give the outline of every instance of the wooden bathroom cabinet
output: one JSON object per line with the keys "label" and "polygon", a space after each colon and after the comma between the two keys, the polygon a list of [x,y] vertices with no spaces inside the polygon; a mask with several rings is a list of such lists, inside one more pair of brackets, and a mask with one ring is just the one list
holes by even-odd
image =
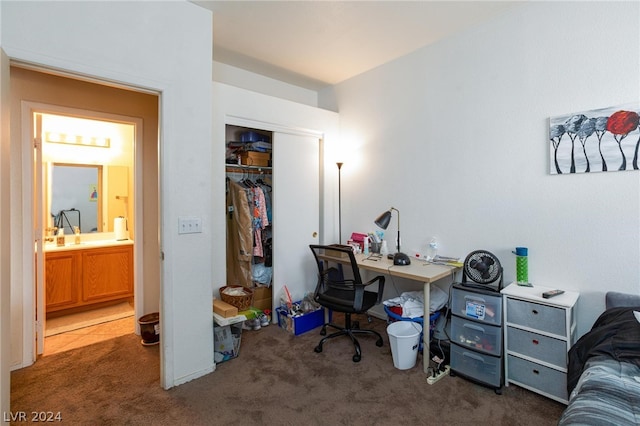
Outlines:
{"label": "wooden bathroom cabinet", "polygon": [[45,288],[46,296],[45,300],[47,313],[80,308],[100,303],[133,297],[133,244],[103,247],[81,248],[73,250],[46,252],[45,257]]}

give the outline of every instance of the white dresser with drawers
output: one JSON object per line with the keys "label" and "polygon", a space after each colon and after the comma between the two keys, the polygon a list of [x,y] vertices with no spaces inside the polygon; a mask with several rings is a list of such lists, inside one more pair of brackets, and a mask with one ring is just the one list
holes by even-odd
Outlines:
{"label": "white dresser with drawers", "polygon": [[504,342],[505,350],[505,387],[511,383],[538,393],[565,404],[568,402],[567,379],[568,351],[576,340],[576,304],[580,294],[568,291],[548,299],[542,298],[541,294],[554,288],[538,286],[531,287],[521,286],[513,283],[502,290],[505,328]]}

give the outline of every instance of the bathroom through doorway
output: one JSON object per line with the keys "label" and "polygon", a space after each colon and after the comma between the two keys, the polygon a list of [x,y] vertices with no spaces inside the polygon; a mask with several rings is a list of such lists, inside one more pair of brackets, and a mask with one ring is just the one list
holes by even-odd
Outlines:
{"label": "bathroom through doorway", "polygon": [[[159,214],[147,214],[143,221],[142,211],[159,212],[158,171],[159,146],[158,135],[159,96],[155,94],[107,85],[97,81],[87,81],[27,67],[11,66],[12,98],[20,105],[23,135],[23,156],[35,158],[32,168],[23,167],[23,180],[26,189],[32,188],[33,204],[41,203],[43,213],[33,216],[41,223],[33,228],[34,241],[41,240],[42,250],[38,265],[45,266],[45,246],[54,235],[46,233],[47,225],[60,226],[59,218],[61,210],[65,212],[63,223],[76,226],[91,214],[84,214],[83,209],[67,205],[63,195],[62,204],[52,204],[45,198],[45,191],[50,187],[51,171],[54,166],[83,168],[90,165],[100,168],[97,185],[82,183],[79,190],[84,204],[95,203],[97,210],[95,225],[82,224],[80,234],[82,245],[96,244],[95,250],[100,248],[100,234],[113,233],[113,217],[126,217],[131,241],[132,275],[133,294],[106,297],[99,285],[91,288],[92,293],[83,298],[101,309],[122,302],[130,303],[129,312],[134,311],[130,333],[140,332],[134,318],[159,309],[160,279],[160,263],[156,251],[151,245],[144,251],[142,245],[135,245],[136,238],[142,241],[144,234],[157,235],[159,227]],[[43,352],[46,318],[36,318],[37,313],[45,313],[44,273],[36,274],[32,256],[24,256],[25,272],[21,292],[24,326],[23,366],[30,365]],[[97,122],[101,125],[125,125],[133,135],[127,148],[117,142],[119,136],[102,136],[91,131],[74,131],[64,132],[43,127],[41,120],[38,132],[34,123],[37,115],[48,114]],[[36,167],[38,150],[33,149],[31,131],[39,136],[40,145],[50,144],[61,151],[85,150],[99,153],[97,158],[89,159],[76,153],[66,158],[47,157],[44,149],[39,150],[46,167]],[[126,176],[125,191],[108,192],[118,185],[108,179],[119,174]],[[58,305],[58,312],[76,314],[85,308],[70,302],[66,306]],[[115,161],[125,148],[129,151],[126,165]],[[75,236],[67,227],[65,232],[66,244],[73,244]],[[96,193],[114,198],[113,202],[93,198]],[[103,259],[125,256],[120,253],[109,253]],[[44,277],[40,288],[34,284],[37,277]],[[38,195],[35,181],[44,182]],[[42,296],[39,307],[33,302],[38,294]],[[37,328],[39,332],[34,336],[26,335]],[[34,251],[34,246],[27,244],[24,249]],[[73,217],[77,209],[83,219]],[[57,302],[66,303],[64,294]],[[29,279],[28,268],[34,271]],[[112,268],[117,272],[124,268]],[[32,320],[34,327],[27,325]]]}

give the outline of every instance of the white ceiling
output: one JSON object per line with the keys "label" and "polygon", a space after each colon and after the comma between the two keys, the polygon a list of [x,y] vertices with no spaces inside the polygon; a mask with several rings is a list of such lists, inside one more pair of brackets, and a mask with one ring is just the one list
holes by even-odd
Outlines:
{"label": "white ceiling", "polygon": [[289,1],[241,1],[193,0],[192,2],[213,11],[213,60],[315,90],[323,86],[340,82],[491,18],[522,1],[427,1],[329,1],[325,0]]}

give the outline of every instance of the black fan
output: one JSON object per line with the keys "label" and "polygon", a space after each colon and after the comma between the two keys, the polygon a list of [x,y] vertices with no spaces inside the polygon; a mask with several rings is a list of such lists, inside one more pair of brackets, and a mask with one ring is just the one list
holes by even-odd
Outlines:
{"label": "black fan", "polygon": [[[497,257],[488,251],[482,250],[477,250],[470,253],[465,259],[463,267],[463,275],[462,284],[471,287],[483,288],[499,280],[497,291],[501,290],[503,286],[503,270]],[[467,278],[471,279],[475,284],[471,283],[467,283]]]}

